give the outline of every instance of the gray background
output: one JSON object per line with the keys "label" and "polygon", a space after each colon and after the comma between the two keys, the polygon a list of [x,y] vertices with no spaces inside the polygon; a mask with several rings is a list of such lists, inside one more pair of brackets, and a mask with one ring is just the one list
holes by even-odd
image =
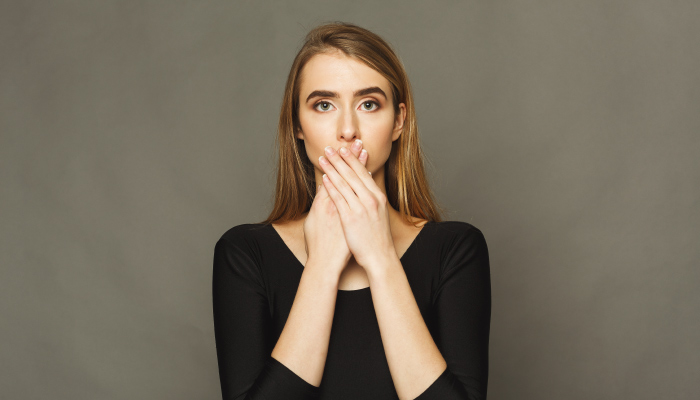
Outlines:
{"label": "gray background", "polygon": [[215,399],[220,397],[211,308],[211,273],[214,244],[225,229],[266,217],[274,187],[275,131],[286,75],[305,33],[319,23],[336,20],[353,22],[377,32],[396,47],[413,83],[422,143],[429,157],[429,173],[439,200],[452,210],[447,219],[468,221],[485,232],[491,256],[493,303],[489,392],[490,399],[689,399],[697,396],[700,359],[699,327],[700,149],[700,7],[698,1],[549,1],[391,2],[326,0],[294,6],[271,2],[79,1],[49,2],[3,1],[0,6],[0,267],[0,397],[7,399]]}

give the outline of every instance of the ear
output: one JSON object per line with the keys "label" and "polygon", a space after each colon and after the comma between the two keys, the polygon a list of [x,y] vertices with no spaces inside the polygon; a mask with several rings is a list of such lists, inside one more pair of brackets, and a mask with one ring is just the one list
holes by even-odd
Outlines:
{"label": "ear", "polygon": [[303,140],[304,140],[304,136],[303,131],[299,128],[297,129],[296,130],[296,138]]}
{"label": "ear", "polygon": [[394,123],[394,127],[392,135],[392,141],[397,140],[403,131],[406,115],[406,107],[404,103],[399,103],[399,111],[396,115]]}

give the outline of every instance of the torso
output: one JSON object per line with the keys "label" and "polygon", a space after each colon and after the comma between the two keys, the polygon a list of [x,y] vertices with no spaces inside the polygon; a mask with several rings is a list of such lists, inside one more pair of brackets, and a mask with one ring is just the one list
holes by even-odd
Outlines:
{"label": "torso", "polygon": [[[275,229],[291,251],[301,263],[302,265],[306,265],[307,257],[303,233],[303,226],[304,218],[283,224],[271,224]],[[362,289],[369,287],[369,280],[364,269],[351,257],[347,265],[340,276],[338,289],[350,291]],[[416,237],[427,220],[415,218],[410,219],[419,226],[417,227],[410,224],[402,223],[400,228],[396,232],[392,231],[393,240],[397,254],[400,258],[413,242]]]}

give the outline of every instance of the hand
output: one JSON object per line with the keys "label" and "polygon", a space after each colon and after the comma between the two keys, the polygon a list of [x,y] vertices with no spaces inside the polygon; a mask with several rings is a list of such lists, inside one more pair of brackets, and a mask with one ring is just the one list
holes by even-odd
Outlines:
{"label": "hand", "polygon": [[[317,186],[317,192],[303,226],[307,255],[309,259],[322,260],[322,264],[330,273],[339,278],[352,255],[346,243],[339,215],[336,207],[324,185]],[[360,141],[358,147],[352,146],[351,151],[354,156],[361,155],[362,144]],[[361,162],[365,165],[368,157],[366,150]]]}
{"label": "hand", "polygon": [[347,246],[357,261],[369,274],[375,269],[385,265],[387,260],[397,257],[393,241],[389,220],[388,202],[386,196],[377,185],[364,164],[352,153],[348,151],[345,155],[330,148],[332,154],[326,153],[326,160],[331,162],[319,162],[327,176],[322,181],[339,214]]}

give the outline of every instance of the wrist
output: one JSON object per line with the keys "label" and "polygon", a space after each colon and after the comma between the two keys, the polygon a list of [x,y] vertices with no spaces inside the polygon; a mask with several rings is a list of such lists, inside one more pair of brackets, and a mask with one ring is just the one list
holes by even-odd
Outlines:
{"label": "wrist", "polygon": [[383,257],[371,261],[365,266],[365,270],[370,281],[384,279],[389,274],[390,274],[398,269],[403,269],[402,265],[398,256],[395,254],[389,254]]}
{"label": "wrist", "polygon": [[313,280],[324,286],[338,286],[340,277],[340,273],[342,269],[333,267],[326,262],[325,262],[309,257],[306,262],[303,273],[304,276],[308,276]]}

